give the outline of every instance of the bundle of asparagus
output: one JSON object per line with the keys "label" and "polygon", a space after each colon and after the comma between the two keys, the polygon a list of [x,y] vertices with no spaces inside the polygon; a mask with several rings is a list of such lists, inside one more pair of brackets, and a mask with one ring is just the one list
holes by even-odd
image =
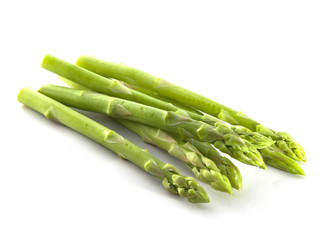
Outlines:
{"label": "bundle of asparagus", "polygon": [[145,150],[140,148],[113,131],[56,101],[46,96],[36,92],[28,88],[23,88],[18,95],[18,101],[44,115],[45,117],[58,122],[90,138],[108,148],[122,158],[130,161],[147,172],[160,179],[164,187],[171,192],[187,198],[189,202],[197,203],[210,201],[205,191],[197,182],[194,178],[183,176],[176,167],[170,164],[162,162],[151,155]]}
{"label": "bundle of asparagus", "polygon": [[18,96],[19,101],[41,113],[48,118],[55,120],[89,137],[115,152],[121,157],[127,159],[162,180],[163,185],[170,191],[186,198],[191,202],[208,202],[209,199],[204,189],[191,177],[185,177],[172,165],[160,161],[152,156],[146,151],[131,143],[113,131],[74,111],[66,106],[107,114],[141,137],[144,142],[157,146],[185,163],[199,180],[210,185],[215,190],[232,194],[232,188],[239,190],[242,188],[242,178],[238,168],[226,157],[222,156],[222,152],[243,163],[266,169],[266,164],[294,174],[305,175],[297,161],[305,162],[305,156],[303,148],[286,133],[276,132],[247,117],[243,114],[235,111],[200,95],[139,70],[120,64],[116,64],[85,56],[78,57],[76,66],[50,55],[46,55],[42,62],[42,67],[56,74],[71,88],[47,84],[41,87],[37,93],[28,88],[21,90]]}

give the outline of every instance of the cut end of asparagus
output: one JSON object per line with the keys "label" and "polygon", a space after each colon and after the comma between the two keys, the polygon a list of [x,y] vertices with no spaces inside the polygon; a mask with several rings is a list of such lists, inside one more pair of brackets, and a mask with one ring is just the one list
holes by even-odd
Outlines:
{"label": "cut end of asparagus", "polygon": [[53,61],[54,57],[52,55],[48,54],[46,54],[42,60],[41,65],[41,67],[47,69],[48,66],[53,63]]}

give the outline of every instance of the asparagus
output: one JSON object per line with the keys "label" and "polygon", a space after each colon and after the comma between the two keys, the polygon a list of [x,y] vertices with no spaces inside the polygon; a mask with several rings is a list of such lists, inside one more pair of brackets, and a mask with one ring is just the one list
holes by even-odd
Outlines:
{"label": "asparagus", "polygon": [[[221,154],[210,144],[206,142],[202,142],[194,139],[190,139],[186,140],[193,145],[201,154],[215,162],[214,163],[221,172],[223,174],[227,176],[229,180],[232,187],[238,190],[242,189],[242,179],[241,174],[238,168],[226,157],[221,156]],[[179,136],[175,135],[173,136],[177,139],[179,139]]]}
{"label": "asparagus", "polygon": [[25,105],[43,114],[45,117],[58,122],[90,138],[108,148],[122,158],[127,159],[147,172],[160,179],[164,187],[171,192],[187,198],[192,203],[208,202],[209,199],[205,191],[197,182],[194,178],[181,175],[177,168],[170,164],[162,162],[151,155],[145,150],[140,148],[122,137],[115,132],[105,127],[77,112],[48,97],[34,91],[29,88],[23,88],[18,95],[18,100]]}
{"label": "asparagus", "polygon": [[[61,79],[67,84],[72,87],[82,89],[89,89],[112,96],[118,97],[158,108],[169,111],[184,111],[192,118],[196,120],[205,122],[214,125],[217,121],[216,119],[205,114],[201,115],[192,111],[182,109],[172,104],[155,98],[126,87],[118,81],[105,78],[99,75],[77,66],[69,63],[50,55],[46,55],[42,62],[42,67],[61,76]],[[251,143],[257,146],[270,145],[273,143],[266,138],[253,138]],[[224,127],[221,124],[220,129]],[[246,158],[245,162],[249,160]]]}
{"label": "asparagus", "polygon": [[240,161],[244,163],[266,168],[259,152],[248,142],[242,139],[232,131],[228,132],[219,127],[215,128],[208,124],[198,121],[192,119],[172,111],[167,111],[133,102],[96,93],[85,90],[77,90],[48,84],[39,89],[38,91],[67,105],[85,110],[103,113],[115,118],[120,118],[138,122],[144,124],[157,128],[163,129],[169,132],[179,133],[183,139],[194,138],[203,141],[212,142],[218,148]]}
{"label": "asparagus", "polygon": [[65,84],[74,89],[87,90],[89,90],[89,88],[83,86],[77,83],[72,81],[60,76],[58,76],[60,80],[62,80]]}
{"label": "asparagus", "polygon": [[118,123],[119,122],[126,127],[140,136],[144,142],[154,145],[166,151],[171,155],[185,162],[199,180],[208,184],[214,189],[219,191],[226,192],[232,195],[232,189],[228,177],[222,174],[213,161],[203,156],[192,144],[188,142],[178,141],[165,131],[145,125],[130,121],[121,119],[118,119]]}
{"label": "asparagus", "polygon": [[[199,111],[187,106],[181,104],[168,98],[161,96],[154,92],[150,90],[143,88],[139,86],[134,86],[124,82],[123,81],[119,81],[127,87],[135,90],[142,93],[160,100],[166,102],[170,103],[180,109],[182,109],[190,114],[192,113],[196,114],[192,116],[197,116],[202,114]],[[115,80],[114,78],[113,80]]]}
{"label": "asparagus", "polygon": [[[266,148],[274,144],[275,141],[256,132],[254,132],[245,127],[241,126],[228,126],[223,122],[219,119],[209,115],[200,113],[199,111],[194,111],[188,107],[161,96],[152,91],[136,86],[134,86],[122,82],[127,86],[134,89],[153,97],[163,101],[168,102],[179,108],[176,112],[177,112],[192,118],[199,121],[205,122],[211,125],[216,126],[220,126],[220,128],[224,128],[230,131],[230,129],[236,133],[242,138],[248,141],[258,149]],[[70,84],[71,87],[76,85]],[[78,87],[73,87],[76,88]]]}
{"label": "asparagus", "polygon": [[[88,89],[86,86],[92,86],[96,89],[104,89],[103,86],[113,86],[112,91],[104,91],[111,95],[115,95],[114,92],[117,92],[115,86],[118,86],[116,80],[112,81],[105,78],[104,79],[97,75],[91,73],[54,57],[47,55],[44,59],[42,64],[45,68],[75,80],[76,81],[69,80],[61,77],[64,82],[75,88]],[[244,163],[256,164],[252,159],[254,158],[264,168],[266,167],[261,163],[262,159],[258,155],[256,151],[251,144],[258,148],[262,148],[272,144],[268,138],[260,137],[261,135],[250,131],[240,126],[235,127],[230,127],[233,131],[240,134],[241,138],[245,139],[249,142],[243,143],[243,145],[248,145],[251,150],[249,153],[245,153],[239,154],[239,150],[229,148],[219,141],[214,145],[220,150],[241,161]],[[139,101],[148,104],[167,110],[170,109],[179,113],[183,110],[176,107],[171,104],[167,104],[161,101],[150,100],[149,96],[142,94],[138,97],[129,99],[137,101],[140,99],[144,99]],[[190,112],[185,113],[194,119],[200,120],[213,125],[219,125],[219,130],[231,133],[229,128],[224,124],[219,123],[217,119],[208,115],[201,115]],[[279,158],[271,158],[268,164],[275,166],[281,165],[279,169],[285,169],[285,162],[279,163],[279,162],[282,157],[280,153],[274,153],[280,156]],[[120,94],[118,90],[118,94],[123,97],[128,95]],[[270,162],[275,161],[274,165]],[[134,91],[133,96],[137,93]],[[74,77],[70,75],[74,73]],[[81,86],[82,82],[85,86]],[[277,148],[273,148],[274,152]],[[272,155],[272,151],[268,151]],[[251,153],[255,151],[255,155]],[[131,89],[127,90],[131,92]],[[266,155],[265,159],[267,159]]]}
{"label": "asparagus", "polygon": [[284,132],[278,132],[268,128],[247,116],[241,112],[236,111],[210,99],[201,95],[184,88],[171,83],[165,80],[131,67],[129,67],[123,64],[117,64],[105,61],[88,56],[80,56],[77,60],[77,65],[78,65],[103,76],[118,79],[133,85],[138,85],[153,91],[162,96],[170,98],[183,104],[194,108],[216,117],[231,124],[244,126],[252,131],[257,132],[276,141],[275,146],[277,148],[284,154],[295,160],[305,162],[306,160],[304,149],[288,134]]}
{"label": "asparagus", "polygon": [[[232,187],[238,190],[242,189],[242,178],[240,172],[236,166],[227,158],[222,156],[212,145],[206,142],[203,142],[192,139],[189,139],[190,142],[187,142],[187,144],[192,143],[192,148],[196,148],[200,153],[202,155],[212,160],[223,175],[227,176]],[[239,129],[240,136],[251,141],[251,139],[261,138],[262,135],[258,134],[259,135],[257,138],[257,133],[250,131],[251,130],[246,131],[246,128],[236,126],[236,128]],[[69,86],[75,89],[84,90],[88,90],[88,89],[67,79],[60,77],[61,80]],[[254,141],[253,144],[258,144],[262,146],[266,140]],[[137,90],[144,93],[142,88],[134,88]],[[130,121],[117,119],[122,123]],[[150,96],[154,96],[156,94],[154,92],[150,92]],[[154,143],[156,146],[159,141],[157,140]],[[132,89],[132,85],[126,84],[128,86]],[[157,147],[163,148],[163,145]],[[180,105],[181,109],[184,107]],[[147,128],[149,126],[143,125]],[[136,124],[133,121],[132,124]],[[136,125],[140,125],[137,122]],[[182,137],[178,137],[179,140]],[[138,133],[138,135],[143,136]],[[172,136],[169,135],[171,139]],[[233,129],[235,126],[232,126]],[[156,129],[151,127],[149,128]]]}
{"label": "asparagus", "polygon": [[80,88],[84,87],[85,88],[111,96],[117,97],[141,103],[147,105],[166,110],[176,111],[178,108],[169,103],[162,101],[139,92],[129,88],[120,83],[119,81],[106,78],[80,67],[62,60],[51,55],[46,55],[42,62],[42,67],[60,76],[66,81],[66,79],[71,81],[70,85],[73,86],[73,83]]}
{"label": "asparagus", "polygon": [[263,149],[259,149],[260,152],[264,159],[265,163],[266,163],[271,166],[290,173],[301,175],[305,175],[305,174],[298,162],[291,158],[285,155],[283,151],[275,146],[271,146]]}
{"label": "asparagus", "polygon": [[[259,151],[263,157],[264,161],[269,165],[284,171],[295,174],[304,175],[305,174],[300,165],[296,161],[285,155],[283,151],[273,145],[269,144],[270,139],[267,138],[242,126],[231,126],[228,130],[228,126],[225,124],[219,121],[215,122],[215,126],[219,126],[218,130],[223,131],[224,134],[228,133],[233,133],[232,130],[240,136],[247,145],[251,148],[256,147]],[[217,142],[213,145],[223,152],[226,153],[235,158],[233,155],[223,144],[221,146],[220,142]],[[196,146],[199,150],[200,148],[198,144],[202,145],[205,144],[205,148],[210,148],[215,149],[207,143],[200,143],[198,140]],[[193,139],[187,139],[187,141],[193,141]],[[178,113],[184,114],[184,112],[180,112]],[[219,153],[216,154],[218,158]],[[208,156],[208,158],[215,159]]]}

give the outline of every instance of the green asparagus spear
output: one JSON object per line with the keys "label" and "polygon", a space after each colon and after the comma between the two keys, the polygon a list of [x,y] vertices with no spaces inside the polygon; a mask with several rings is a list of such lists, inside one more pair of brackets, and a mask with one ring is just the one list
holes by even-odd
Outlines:
{"label": "green asparagus spear", "polygon": [[50,71],[55,73],[63,78],[71,81],[73,86],[73,82],[78,86],[108,95],[125,99],[141,103],[147,105],[166,110],[174,111],[178,110],[178,108],[169,103],[162,101],[139,92],[129,88],[120,83],[119,81],[106,78],[80,67],[62,60],[50,55],[46,55],[42,62],[42,67]]}
{"label": "green asparagus spear", "polygon": [[[257,165],[265,169],[267,167],[263,164],[262,159],[257,150],[253,148],[252,144],[257,148],[262,148],[268,146],[272,144],[271,140],[247,129],[241,126],[234,127],[231,128],[236,132],[239,132],[241,137],[250,142],[251,144],[247,142],[242,141],[238,142],[245,147],[243,148],[246,149],[246,145],[249,145],[249,148],[253,150],[249,152],[247,151],[239,155],[239,150],[227,147],[221,141],[217,141],[215,145],[220,150],[239,160],[244,163],[253,165]],[[194,119],[198,119],[213,125],[218,126],[218,130],[225,134],[227,133],[232,137],[237,138],[230,128],[225,124],[223,124],[220,120],[215,118],[208,115],[201,115],[191,112],[179,108],[176,112],[186,117],[191,117]],[[60,76],[60,79],[64,81],[68,85],[76,89],[83,90],[87,90],[87,88]],[[45,85],[43,90],[43,88],[39,91],[46,91],[45,90]],[[50,94],[50,95],[52,91],[51,89]],[[43,94],[47,94],[46,92]],[[235,186],[238,184],[234,184]]]}
{"label": "green asparagus spear", "polygon": [[103,113],[115,118],[122,118],[150,125],[157,128],[160,128],[171,131],[181,132],[183,136],[187,134],[199,140],[212,142],[218,139],[222,139],[223,135],[218,132],[215,128],[210,125],[185,117],[172,111],[167,111],[118,98],[113,97],[86,90],[79,90],[48,84],[41,87],[38,91],[41,93],[67,105],[85,110]]}
{"label": "green asparagus spear", "polygon": [[213,161],[205,157],[190,143],[186,143],[182,141],[178,141],[165,131],[145,125],[138,123],[121,119],[116,120],[132,131],[141,136],[143,141],[150,144],[154,145],[166,151],[171,155],[185,162],[186,164],[193,172],[199,180],[208,184],[214,189],[219,191],[226,192],[232,195],[232,189],[229,180],[226,176],[222,174]]}
{"label": "green asparagus spear", "polygon": [[[228,158],[224,157],[210,144],[206,142],[203,142],[192,139],[190,139],[194,148],[195,145],[198,151],[199,148],[199,152],[206,157],[214,161],[217,167],[223,175],[227,176],[229,180],[232,187],[238,190],[242,189],[242,180],[241,175],[238,169]],[[75,89],[84,90],[89,90],[82,86],[60,76],[58,77],[69,86]],[[256,138],[256,135],[253,136],[252,132],[248,135],[242,133],[247,130],[242,130],[243,127],[240,128],[241,137],[244,135],[246,138]],[[141,89],[138,91],[142,92],[142,89],[136,87],[136,90]],[[154,96],[155,92],[151,92],[151,96]],[[261,142],[255,142],[256,145]],[[132,87],[128,84],[127,84],[130,88]],[[163,148],[162,145],[158,147]],[[262,136],[258,133],[259,137]],[[182,108],[184,106],[178,106]],[[124,122],[125,120],[121,120]],[[139,125],[138,123],[135,124]],[[141,136],[143,135],[138,134]],[[185,114],[187,113],[182,113]],[[265,141],[260,141],[263,142]]]}
{"label": "green asparagus spear", "polygon": [[74,107],[106,114],[116,118],[120,118],[134,121],[154,127],[163,129],[169,132],[175,132],[180,134],[183,139],[191,138],[195,138],[202,141],[213,142],[217,147],[238,160],[248,164],[266,168],[259,152],[250,144],[246,140],[242,140],[238,135],[233,132],[228,132],[223,129],[217,128],[205,123],[197,121],[171,111],[166,111],[137,103],[92,92],[85,90],[78,90],[47,84],[38,91],[65,104]]}
{"label": "green asparagus spear", "polygon": [[83,86],[77,83],[72,81],[60,76],[58,76],[60,80],[62,80],[65,84],[74,89],[87,90],[89,90],[89,88]]}
{"label": "green asparagus spear", "polygon": [[180,174],[176,167],[170,164],[166,164],[155,158],[146,151],[140,148],[122,137],[115,132],[105,127],[77,112],[63,105],[48,97],[34,91],[29,88],[23,88],[18,95],[18,100],[22,103],[44,115],[45,117],[58,122],[90,138],[108,148],[114,152],[122,158],[127,159],[147,172],[155,176],[161,180],[165,188],[171,192],[187,198],[192,203],[208,202],[209,199],[204,189],[198,184],[194,178],[190,177],[186,177]]}
{"label": "green asparagus spear", "polygon": [[[66,62],[50,55],[46,55],[43,60],[42,67],[53,72],[78,84],[87,88],[112,96],[120,97],[126,99],[145,104],[151,106],[166,110],[177,111],[181,111],[178,107],[133,90],[126,87],[116,81],[108,79],[82,68]],[[215,146],[231,156],[244,163],[258,166],[265,169],[266,167],[261,156],[255,147],[248,141],[242,142],[238,135],[230,132],[225,139],[230,143],[226,145],[221,141],[217,141]],[[201,116],[192,112],[187,112],[192,119],[199,120],[203,119],[205,122],[210,121],[210,116]],[[217,128],[222,131],[229,130],[229,128],[224,130],[222,129],[226,126],[221,125]],[[238,145],[242,143],[241,150]],[[237,139],[237,143],[231,142]],[[236,145],[236,149],[232,147]],[[228,145],[232,143],[231,147]]]}
{"label": "green asparagus spear", "polygon": [[[165,110],[176,111],[181,111],[184,110],[171,104],[128,88],[117,81],[108,79],[86,70],[82,68],[66,62],[50,55],[46,55],[43,60],[42,67],[55,73],[61,76],[61,79],[67,84],[72,87],[82,89],[91,89],[108,95],[130,100]],[[190,115],[188,116],[196,120],[202,121],[213,125],[218,120],[205,114],[203,115],[186,110],[185,111]],[[257,146],[270,145],[273,143],[266,138],[251,138],[251,143]],[[220,125],[220,129],[224,127],[224,125]]]}
{"label": "green asparagus spear", "polygon": [[[254,132],[245,127],[241,126],[232,126],[230,127],[225,124],[219,119],[209,115],[200,113],[199,110],[195,112],[185,105],[179,104],[164,97],[162,97],[154,92],[137,86],[133,86],[129,84],[124,85],[143,93],[163,101],[168,102],[172,104],[178,108],[177,112],[192,118],[199,121],[205,122],[211,125],[227,129],[224,131],[230,131],[231,130],[236,133],[242,138],[248,141],[258,149],[261,149],[272,145],[276,142],[269,138],[264,136],[256,132]],[[76,88],[78,87],[73,87]]]}
{"label": "green asparagus spear", "polygon": [[[215,126],[223,127],[219,130],[224,132],[224,134],[232,132],[232,130],[240,136],[243,140],[246,143],[250,142],[249,148],[256,147],[264,158],[265,163],[281,170],[289,172],[294,174],[305,175],[304,171],[302,170],[300,166],[296,161],[285,155],[283,151],[273,145],[269,144],[270,139],[265,137],[260,134],[256,132],[252,132],[252,131],[242,126],[231,126],[230,128],[224,123],[216,121]],[[220,144],[220,142],[216,142],[214,146],[223,152],[233,156],[230,152],[225,146]],[[206,144],[208,148],[209,150],[209,145],[212,149],[212,147],[209,143],[203,143],[199,145]],[[187,141],[193,141],[193,139],[187,139]],[[181,114],[187,114],[182,112],[178,112]],[[196,148],[200,149],[197,145]],[[215,159],[207,156],[208,158]],[[199,141],[196,142],[200,143]],[[219,153],[216,154],[219,155]]]}
{"label": "green asparagus spear", "polygon": [[[127,87],[135,90],[142,93],[160,100],[165,102],[170,103],[180,109],[182,109],[190,114],[192,113],[196,114],[193,116],[198,116],[198,117],[203,114],[199,112],[199,111],[192,108],[178,103],[179,102],[174,101],[171,99],[161,96],[154,92],[150,90],[143,88],[139,86],[133,86],[129,84],[122,81],[119,81]],[[195,119],[198,120],[200,119]]]}
{"label": "green asparagus spear", "polygon": [[184,88],[173,84],[163,79],[154,76],[137,69],[129,67],[123,64],[117,64],[105,61],[88,56],[80,56],[77,60],[77,65],[78,65],[103,76],[118,79],[133,85],[138,85],[153,91],[162,96],[170,98],[180,103],[194,108],[216,117],[231,124],[244,126],[251,130],[259,133],[276,141],[275,147],[279,148],[282,153],[298,161],[306,161],[304,149],[288,134],[283,132],[277,132],[266,127],[242,113],[225,106],[208,98]]}

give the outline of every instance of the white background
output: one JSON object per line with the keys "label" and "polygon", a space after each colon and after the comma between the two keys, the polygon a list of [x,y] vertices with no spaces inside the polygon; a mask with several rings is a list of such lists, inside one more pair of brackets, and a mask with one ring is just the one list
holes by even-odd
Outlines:
{"label": "white background", "polygon": [[[0,193],[0,239],[126,239],[143,237],[147,239],[246,239],[296,239],[305,238],[332,239],[332,142],[332,126],[333,34],[333,6],[331,1],[156,1],[32,1],[8,1],[1,3],[0,11],[1,121]],[[130,163],[120,159],[110,151],[73,131],[48,120],[17,102],[16,96],[20,88],[30,86],[35,89],[46,83],[62,84],[56,76],[39,67],[44,54],[50,54],[71,62],[83,53],[115,62],[122,62],[159,76],[207,96],[237,110],[241,110],[253,118],[274,129],[288,132],[305,147],[308,163],[303,166],[307,176],[299,177],[270,168],[265,171],[236,162],[242,173],[244,188],[231,196],[215,191],[203,184],[211,199],[211,203],[195,205],[167,192],[158,181]],[[184,165],[160,150],[142,143],[138,137],[101,115],[87,114],[102,123],[143,147],[161,160],[173,163],[186,175],[193,175]]]}

